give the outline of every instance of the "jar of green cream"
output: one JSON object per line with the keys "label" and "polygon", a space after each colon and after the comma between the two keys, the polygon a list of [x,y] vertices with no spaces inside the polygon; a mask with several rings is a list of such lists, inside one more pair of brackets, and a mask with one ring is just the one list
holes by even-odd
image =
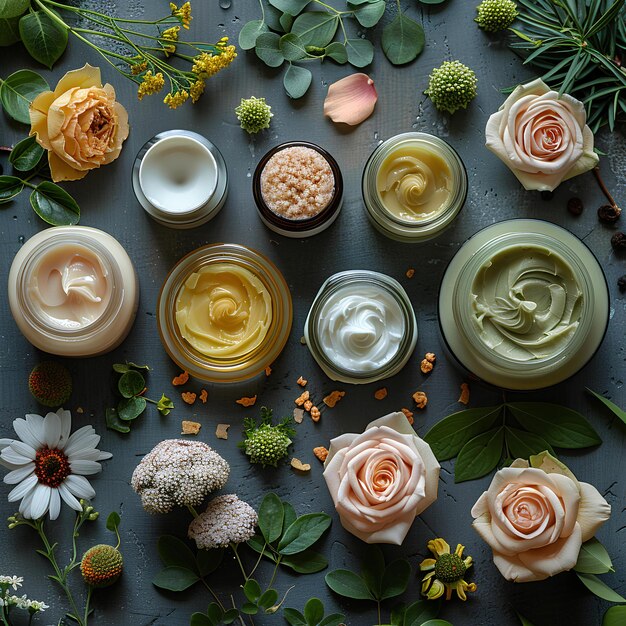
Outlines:
{"label": "jar of green cream", "polygon": [[607,284],[601,268],[593,253],[575,236],[561,227],[539,220],[518,219],[501,222],[483,229],[468,240],[452,259],[443,277],[439,295],[439,319],[443,336],[449,350],[459,363],[476,378],[499,387],[514,390],[535,390],[559,383],[576,373],[593,357],[604,336],[609,320],[609,297]]}

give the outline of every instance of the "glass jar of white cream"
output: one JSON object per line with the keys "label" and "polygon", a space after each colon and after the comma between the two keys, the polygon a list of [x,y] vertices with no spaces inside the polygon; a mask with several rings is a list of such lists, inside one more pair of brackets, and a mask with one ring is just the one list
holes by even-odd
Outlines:
{"label": "glass jar of white cream", "polygon": [[337,272],[323,284],[312,305],[305,323],[304,332],[305,340],[313,357],[325,373],[333,380],[349,383],[360,384],[374,382],[394,375],[402,369],[412,354],[417,340],[417,323],[409,298],[400,284],[392,278],[380,273],[364,270]]}
{"label": "glass jar of white cream", "polygon": [[119,242],[103,231],[83,226],[49,228],[35,235],[26,242],[15,256],[9,273],[8,288],[9,302],[12,314],[21,332],[32,345],[46,352],[62,356],[83,357],[103,354],[117,347],[128,334],[135,318],[139,293],[135,271],[129,256]]}
{"label": "glass jar of white cream", "polygon": [[426,133],[410,132],[391,137],[379,145],[369,158],[364,169],[362,181],[362,193],[369,219],[380,232],[394,240],[410,243],[426,241],[440,234],[455,218],[463,206],[467,195],[467,176],[462,160],[449,144],[437,137]]}
{"label": "glass jar of white cream", "polygon": [[478,232],[463,245],[451,261],[443,277],[439,295],[439,320],[445,342],[457,361],[476,378],[499,387],[514,390],[535,390],[559,383],[576,373],[593,357],[604,336],[609,320],[609,297],[607,284],[600,265],[590,250],[577,237],[559,226],[538,220],[517,219],[497,223]]}

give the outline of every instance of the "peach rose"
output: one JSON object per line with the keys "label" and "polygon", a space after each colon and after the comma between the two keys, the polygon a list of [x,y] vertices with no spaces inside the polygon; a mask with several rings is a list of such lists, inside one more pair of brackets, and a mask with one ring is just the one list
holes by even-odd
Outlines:
{"label": "peach rose", "polygon": [[119,156],[123,141],[127,138],[129,130],[127,111],[115,99],[115,91],[109,83],[102,87],[100,69],[87,64],[81,69],[70,71],[59,81],[54,91],[41,92],[30,105],[31,135],[36,135],[37,142],[48,151],[49,164],[53,182],[82,179],[90,170],[111,162]]}
{"label": "peach rose", "polygon": [[586,123],[585,107],[581,102],[566,94],[560,96],[541,80],[537,79],[525,85],[519,86],[512,92],[498,112],[490,116],[486,128],[486,146],[507,165],[527,190],[552,191],[563,181],[592,169],[598,162],[599,158],[593,150],[595,138]]}
{"label": "peach rose", "polygon": [[474,528],[493,550],[494,563],[506,579],[518,582],[541,580],[572,568],[576,564],[582,543],[592,538],[597,530],[610,517],[611,507],[592,485],[578,481],[568,468],[545,451],[527,461],[518,458],[511,466],[496,473],[488,490],[483,493],[472,509]]}
{"label": "peach rose", "polygon": [[324,465],[324,477],[344,528],[367,543],[387,543],[401,545],[415,518],[436,500],[440,467],[429,445],[416,435],[403,413],[397,411],[372,422],[362,434],[344,434],[332,440],[328,456]]}

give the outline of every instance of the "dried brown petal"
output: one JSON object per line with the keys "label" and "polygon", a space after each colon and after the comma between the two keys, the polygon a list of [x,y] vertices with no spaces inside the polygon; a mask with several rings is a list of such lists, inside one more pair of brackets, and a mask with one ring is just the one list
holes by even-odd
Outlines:
{"label": "dried brown petal", "polygon": [[199,432],[202,425],[200,423],[192,421],[183,420],[181,423],[182,429],[181,434],[186,435],[197,435]]}
{"label": "dried brown petal", "polygon": [[298,459],[294,457],[291,461],[291,467],[297,471],[302,472],[308,472],[312,469],[311,468],[310,464],[307,464],[303,463]]}
{"label": "dried brown petal", "polygon": [[192,392],[182,392],[181,395],[182,400],[186,403],[192,406],[195,402],[197,397],[196,393]]}
{"label": "dried brown petal", "polygon": [[422,409],[427,405],[428,400],[425,392],[420,391],[416,391],[412,397],[416,404],[417,408]]}
{"label": "dried brown petal", "polygon": [[323,463],[326,459],[329,453],[328,449],[323,446],[318,446],[320,447],[315,447],[313,450],[314,455]]}
{"label": "dried brown petal", "polygon": [[189,374],[187,371],[183,371],[182,373],[172,379],[172,385],[176,386],[180,386],[185,384],[188,382],[189,378]]}
{"label": "dried brown petal", "polygon": [[299,408],[295,408],[293,412],[294,421],[299,424],[302,423],[304,416],[304,410]]}
{"label": "dried brown petal", "polygon": [[255,395],[251,397],[243,397],[237,400],[236,399],[236,403],[242,405],[240,406],[248,407],[252,406],[256,403],[257,397],[257,395]]}
{"label": "dried brown petal", "polygon": [[202,389],[200,393],[200,399],[203,404],[206,404],[208,397],[208,392],[204,389]]}
{"label": "dried brown petal", "polygon": [[345,391],[340,391],[336,390],[333,391],[325,397],[323,399],[324,404],[330,408],[333,408],[345,395]]}
{"label": "dried brown petal", "polygon": [[466,405],[469,403],[470,396],[470,392],[469,385],[465,382],[461,384],[461,393],[459,398],[458,401],[459,402]]}
{"label": "dried brown petal", "polygon": [[297,381],[297,384],[301,386],[302,387],[306,386],[306,385],[308,381],[301,376],[300,376]]}
{"label": "dried brown petal", "polygon": [[228,438],[228,429],[230,428],[230,424],[223,424],[221,423],[217,425],[215,433],[217,438],[220,439],[227,440]]}

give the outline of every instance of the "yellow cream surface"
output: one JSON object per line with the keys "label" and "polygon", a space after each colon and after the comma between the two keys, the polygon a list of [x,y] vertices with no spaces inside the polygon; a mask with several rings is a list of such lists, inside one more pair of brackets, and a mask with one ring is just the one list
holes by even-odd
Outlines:
{"label": "yellow cream surface", "polygon": [[377,173],[376,186],[384,207],[395,217],[405,221],[418,222],[434,217],[448,205],[452,191],[452,175],[450,167],[443,157],[431,147],[417,143],[400,144],[384,159]]}
{"label": "yellow cream surface", "polygon": [[265,339],[272,320],[272,303],[270,294],[258,277],[245,268],[233,263],[215,263],[201,268],[187,278],[176,300],[176,321],[181,334],[192,347],[209,358],[238,358],[257,348]]}

